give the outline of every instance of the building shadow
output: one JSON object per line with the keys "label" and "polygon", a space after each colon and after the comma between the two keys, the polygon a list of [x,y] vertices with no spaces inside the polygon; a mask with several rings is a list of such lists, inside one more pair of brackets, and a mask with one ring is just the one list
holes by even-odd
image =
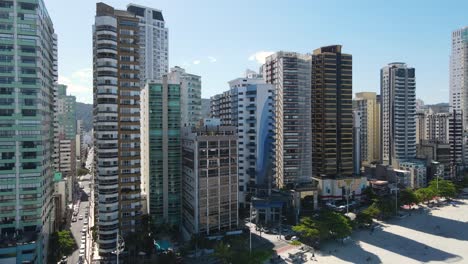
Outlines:
{"label": "building shadow", "polygon": [[[464,222],[454,219],[450,219],[441,217],[426,213],[418,214],[413,213],[408,218],[395,220],[390,221],[391,224],[433,235],[442,237],[455,239],[459,240],[468,241],[468,223]],[[413,221],[408,221],[410,219]]]}
{"label": "building shadow", "polygon": [[361,233],[358,240],[369,244],[392,252],[396,254],[410,258],[423,263],[434,261],[449,262],[456,262],[463,259],[461,256],[455,255],[427,245],[405,237],[382,230],[375,231],[375,235]]}
{"label": "building shadow", "polygon": [[341,244],[337,242],[326,242],[322,245],[319,253],[317,257],[320,259],[320,256],[327,256],[331,255],[344,261],[352,263],[382,263],[379,257],[375,254],[371,252],[365,250],[360,246],[359,241],[351,241],[344,244]]}

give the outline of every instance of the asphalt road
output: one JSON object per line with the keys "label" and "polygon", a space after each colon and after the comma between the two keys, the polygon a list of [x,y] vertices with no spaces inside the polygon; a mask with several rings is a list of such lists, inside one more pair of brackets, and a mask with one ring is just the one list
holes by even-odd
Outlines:
{"label": "asphalt road", "polygon": [[81,238],[82,236],[81,231],[83,227],[83,224],[85,216],[86,206],[88,206],[88,202],[83,200],[80,204],[78,215],[82,215],[83,216],[83,220],[78,220],[78,216],[77,218],[77,222],[72,222],[71,227],[70,229],[78,247],[78,249],[73,252],[72,256],[68,258],[68,262],[66,263],[72,264],[76,264],[78,263],[79,255],[79,249],[81,246]]}

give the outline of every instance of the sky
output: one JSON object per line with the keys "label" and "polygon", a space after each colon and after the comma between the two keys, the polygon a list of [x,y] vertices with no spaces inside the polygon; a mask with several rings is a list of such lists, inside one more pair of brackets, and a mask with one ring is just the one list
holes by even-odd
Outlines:
{"label": "sky", "polygon": [[[243,76],[246,69],[257,70],[266,56],[278,50],[310,53],[321,46],[343,44],[343,52],[353,54],[353,92],[372,91],[380,93],[380,69],[390,62],[404,62],[416,69],[417,96],[427,104],[449,101],[449,56],[452,31],[468,25],[468,1],[397,0],[389,1],[361,0],[352,1],[340,0],[292,0],[288,1],[272,0],[135,0],[109,0],[104,2],[118,9],[125,9],[129,2],[162,10],[169,32],[169,67],[181,66],[191,73],[202,76],[202,97],[207,98],[228,89],[228,81]],[[95,0],[44,0],[58,36],[59,82],[69,86],[69,93],[75,95],[80,102],[92,103],[92,28],[95,12]]]}

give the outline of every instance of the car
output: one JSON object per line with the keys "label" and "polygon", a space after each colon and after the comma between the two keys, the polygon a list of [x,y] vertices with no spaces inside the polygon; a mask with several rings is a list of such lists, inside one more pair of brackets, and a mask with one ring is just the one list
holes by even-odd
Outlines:
{"label": "car", "polygon": [[291,240],[291,239],[293,236],[289,234],[284,236],[285,238],[285,240]]}
{"label": "car", "polygon": [[78,219],[80,220],[83,220],[83,216],[81,215],[80,214]]}
{"label": "car", "polygon": [[85,250],[84,248],[79,250],[79,254],[83,254],[84,256]]}
{"label": "car", "polygon": [[77,216],[78,214],[77,210],[76,212],[75,210],[73,213],[73,216]]}
{"label": "car", "polygon": [[67,263],[67,256],[63,256],[61,259],[60,263],[64,263],[63,264]]}
{"label": "car", "polygon": [[82,227],[84,228],[80,231],[83,233],[86,233],[87,229],[86,231],[86,227]]}
{"label": "car", "polygon": [[292,242],[293,241],[295,241],[299,240],[297,236],[295,236],[291,237]]}
{"label": "car", "polygon": [[75,218],[74,216],[72,219],[72,222],[76,222],[77,220],[76,216]]}
{"label": "car", "polygon": [[86,218],[84,221],[84,225],[87,225],[88,224],[88,220]]}

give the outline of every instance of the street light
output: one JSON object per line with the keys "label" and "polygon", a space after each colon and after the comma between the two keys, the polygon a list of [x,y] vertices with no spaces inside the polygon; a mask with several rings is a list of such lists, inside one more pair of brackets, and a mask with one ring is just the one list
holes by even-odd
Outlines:
{"label": "street light", "polygon": [[116,254],[117,260],[117,262],[115,263],[119,264],[119,255],[123,252],[125,247],[125,243],[122,237],[118,234],[117,233],[116,250],[111,253]]}

